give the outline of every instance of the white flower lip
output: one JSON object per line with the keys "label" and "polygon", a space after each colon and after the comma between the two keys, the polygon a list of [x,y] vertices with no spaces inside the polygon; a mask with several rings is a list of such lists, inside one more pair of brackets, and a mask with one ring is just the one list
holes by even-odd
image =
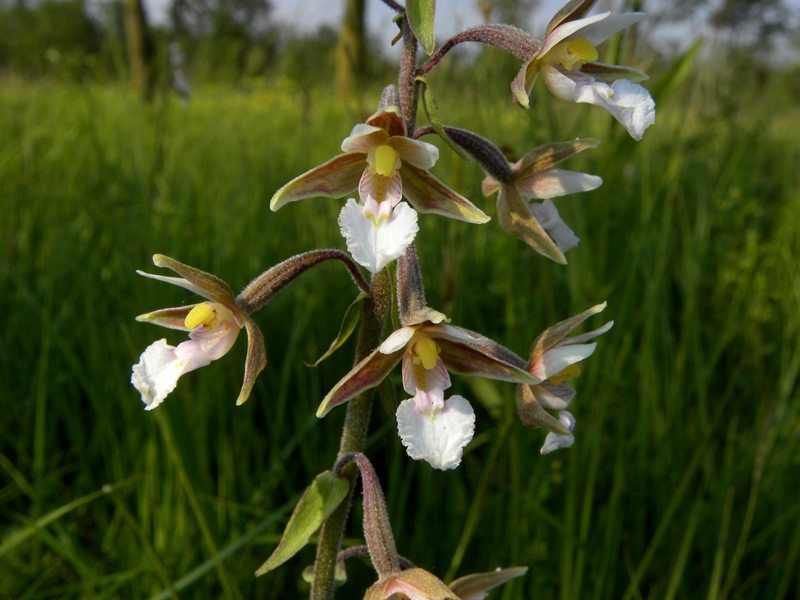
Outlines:
{"label": "white flower lip", "polygon": [[399,435],[411,459],[427,461],[434,468],[443,470],[454,469],[460,464],[464,448],[471,440],[474,434],[475,414],[469,402],[461,396],[454,396],[444,402],[444,409],[430,412],[420,412],[414,399],[409,399],[400,403],[396,412]]}

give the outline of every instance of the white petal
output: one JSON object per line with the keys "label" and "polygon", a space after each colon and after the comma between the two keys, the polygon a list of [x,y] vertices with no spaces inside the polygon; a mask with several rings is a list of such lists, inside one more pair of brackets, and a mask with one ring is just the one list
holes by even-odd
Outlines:
{"label": "white petal", "polygon": [[589,344],[577,344],[573,345],[557,346],[547,351],[540,357],[536,361],[529,371],[534,375],[544,380],[564,370],[569,366],[587,358],[593,353],[596,347],[596,343]]}
{"label": "white petal", "polygon": [[[595,46],[601,43],[616,33],[630,26],[640,22],[646,19],[646,14],[638,12],[609,16],[604,19],[585,25],[571,36],[572,39],[579,38],[585,39],[590,43]],[[583,19],[584,22],[590,19]]]}
{"label": "white petal", "polygon": [[542,203],[532,203],[530,206],[531,212],[536,219],[545,230],[551,235],[562,254],[577,246],[580,240],[561,218],[553,202],[549,199]]}
{"label": "white petal", "polygon": [[615,321],[610,321],[598,329],[586,333],[568,338],[560,343],[562,344],[579,344],[587,341],[605,333],[611,329]]}
{"label": "white petal", "polygon": [[518,179],[516,183],[519,190],[522,195],[529,198],[547,199],[560,196],[594,190],[602,184],[602,178],[595,175],[553,168],[535,174],[531,176]]}
{"label": "white petal", "polygon": [[435,164],[439,157],[439,151],[437,147],[431,144],[407,137],[398,136],[394,136],[389,139],[388,144],[398,152],[402,161],[421,169],[428,170]]}
{"label": "white petal", "polygon": [[417,329],[416,327],[402,327],[389,335],[379,347],[380,352],[384,354],[391,354],[406,346],[413,336]]}
{"label": "white petal", "polygon": [[417,460],[425,460],[435,468],[443,470],[455,468],[460,465],[463,449],[473,438],[475,417],[474,412],[468,401],[460,396],[454,396],[445,402],[442,410],[431,413],[420,413],[413,399],[405,400],[399,404],[396,415],[401,440],[411,458]]}
{"label": "white petal", "polygon": [[[543,456],[555,450],[571,447],[574,443],[574,437],[571,433],[567,435],[562,435],[551,432],[546,436],[544,444],[540,451]],[[570,432],[574,429],[576,421],[573,415],[566,411],[559,412],[559,420]]]}
{"label": "white petal", "polygon": [[167,344],[164,338],[147,347],[142,354],[138,363],[133,368],[131,383],[140,393],[143,401],[146,405],[146,410],[150,410],[158,406],[175,387],[179,378],[185,371],[187,363],[176,356],[176,348]]}
{"label": "white petal", "polygon": [[473,344],[483,345],[491,343],[491,340],[479,334],[471,332],[459,327],[446,324],[437,324],[437,325],[426,327],[424,331],[428,335],[433,338],[440,339],[444,339],[456,342],[463,342]]}
{"label": "white petal", "polygon": [[412,242],[418,230],[416,211],[404,203],[398,204],[391,213],[388,219],[377,219],[377,226],[374,220],[365,214],[364,207],[349,198],[339,215],[339,224],[348,249],[355,261],[364,266],[373,273],[379,272],[383,267],[403,254],[408,245]]}
{"label": "white petal", "polygon": [[142,276],[182,287],[194,293],[210,300],[214,300],[207,293],[185,279],[178,277],[165,276],[153,274],[137,270],[136,272]]}
{"label": "white petal", "polygon": [[[366,153],[372,148],[384,141],[389,136],[383,129],[362,123],[355,126],[348,137],[342,142],[341,149],[345,152],[351,152]],[[383,135],[376,134],[383,131]]]}
{"label": "white petal", "polygon": [[[541,48],[539,52],[539,56],[543,56],[556,45],[565,40],[571,36],[578,37],[584,37],[583,30],[595,23],[603,21],[609,17],[610,12],[605,12],[599,14],[584,18],[566,22],[555,28],[544,40]],[[581,35],[576,34],[580,31]]]}

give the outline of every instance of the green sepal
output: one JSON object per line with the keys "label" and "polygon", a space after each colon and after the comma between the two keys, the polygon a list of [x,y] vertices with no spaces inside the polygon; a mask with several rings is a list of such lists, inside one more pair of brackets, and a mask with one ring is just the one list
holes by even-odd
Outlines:
{"label": "green sepal", "polygon": [[342,345],[347,341],[355,329],[360,319],[361,313],[361,306],[363,302],[368,296],[365,292],[360,292],[356,299],[350,305],[346,311],[338,334],[336,338],[331,344],[326,352],[314,363],[304,363],[309,367],[316,367],[324,360],[329,357]]}
{"label": "green sepal", "polygon": [[435,40],[434,27],[436,0],[407,0],[406,5],[406,10],[409,26],[427,54],[432,55],[435,48]]}
{"label": "green sepal", "polygon": [[325,471],[316,477],[312,483],[306,490],[296,506],[283,534],[281,541],[266,562],[256,571],[255,575],[260,576],[276,568],[291,558],[307,544],[310,538],[341,503],[347,495],[350,485],[348,479],[335,476],[331,471]]}
{"label": "green sepal", "polygon": [[438,106],[425,77],[420,76],[415,79],[422,84],[422,102],[427,118],[437,135],[446,142],[448,146],[462,158],[466,160],[469,158],[462,149],[452,141],[445,131],[440,119]]}

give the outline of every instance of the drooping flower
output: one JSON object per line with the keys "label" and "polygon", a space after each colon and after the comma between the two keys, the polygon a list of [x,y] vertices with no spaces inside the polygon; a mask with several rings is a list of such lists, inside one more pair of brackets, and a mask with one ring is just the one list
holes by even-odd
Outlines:
{"label": "drooping flower", "polygon": [[346,241],[348,250],[356,261],[373,273],[377,273],[392,261],[401,256],[412,242],[418,230],[417,213],[403,201],[394,206],[388,199],[378,203],[372,196],[368,196],[365,202],[361,204],[350,198],[340,212],[339,220],[340,230]]}
{"label": "drooping flower", "polygon": [[541,380],[528,372],[500,358],[495,351],[497,345],[489,339],[464,329],[447,324],[443,314],[426,307],[403,321],[404,326],[394,332],[374,351],[351,370],[324,398],[316,414],[321,418],[334,407],[379,384],[398,362],[403,362],[403,388],[413,397],[400,403],[397,412],[398,426],[402,441],[412,459],[424,459],[437,469],[448,469],[457,467],[461,459],[463,448],[471,440],[474,429],[474,414],[467,400],[459,396],[444,400],[444,392],[451,384],[448,371],[458,374],[479,376],[503,381],[535,384]]}
{"label": "drooping flower", "polygon": [[292,180],[275,193],[269,206],[274,212],[289,202],[314,197],[342,198],[358,189],[361,198],[365,203],[370,196],[379,205],[388,200],[394,208],[404,195],[414,209],[422,213],[432,213],[472,223],[486,223],[490,218],[468,200],[444,184],[428,172],[438,158],[438,150],[435,146],[408,137],[406,126],[397,106],[388,106],[369,118],[365,124],[357,124],[342,144],[343,153]]}
{"label": "drooping flower", "polygon": [[527,109],[529,105],[529,95],[540,72],[546,85],[556,97],[569,102],[594,104],[606,110],[623,125],[634,139],[640,140],[645,130],[655,122],[655,103],[647,90],[634,82],[649,79],[646,74],[634,68],[599,63],[596,46],[617,32],[644,19],[644,13],[629,13],[613,16],[607,12],[589,17],[585,17],[597,0],[573,0],[552,19],[547,28],[545,37],[537,51],[528,58],[511,86],[516,101]]}
{"label": "drooping flower", "polygon": [[[557,164],[586,149],[596,147],[600,142],[592,139],[577,139],[573,141],[543,145],[532,150],[510,168],[512,173],[504,184],[490,175],[483,181],[483,192],[485,196],[499,190],[497,205],[498,218],[502,227],[510,234],[523,240],[538,252],[559,263],[566,264],[564,253],[577,245],[579,240],[561,218],[550,198],[581,192],[594,190],[602,184],[602,179],[594,175],[554,168]],[[530,198],[545,199],[544,203],[528,202]]]}
{"label": "drooping flower", "polygon": [[172,347],[165,339],[158,340],[146,348],[133,370],[131,382],[140,393],[147,411],[157,407],[176,386],[179,378],[186,373],[207,365],[225,355],[232,348],[241,328],[247,329],[248,347],[244,380],[237,404],[247,400],[258,374],[266,364],[265,346],[261,332],[252,320],[237,304],[235,295],[228,285],[214,276],[157,253],[153,258],[154,265],[171,269],[182,277],[168,277],[136,271],[141,275],[183,287],[207,299],[208,301],[181,307],[157,310],[137,317],[138,321],[153,323],[165,327],[189,332],[189,340]]}
{"label": "drooping flower", "polygon": [[[605,309],[607,303],[602,303],[547,329],[534,342],[527,370],[539,379],[540,383],[531,385],[525,384],[519,386],[517,392],[517,408],[519,417],[525,426],[533,428],[544,427],[549,431],[541,451],[544,455],[557,449],[571,447],[574,442],[573,430],[576,422],[574,416],[566,410],[577,391],[564,383],[567,377],[576,377],[581,373],[577,363],[592,355],[598,344],[586,342],[610,330],[613,325],[613,320],[595,330],[572,337],[565,337],[585,320]],[[558,412],[558,420],[547,413],[545,409]]]}

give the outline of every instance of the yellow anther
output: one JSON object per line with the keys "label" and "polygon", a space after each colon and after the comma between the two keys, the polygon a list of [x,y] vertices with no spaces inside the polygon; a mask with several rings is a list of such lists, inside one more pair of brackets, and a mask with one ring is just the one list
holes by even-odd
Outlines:
{"label": "yellow anther", "polygon": [[433,340],[427,337],[424,337],[416,342],[414,350],[422,363],[423,367],[427,370],[433,369],[435,366],[438,359],[438,346]]}
{"label": "yellow anther", "polygon": [[567,377],[571,377],[575,378],[579,376],[581,372],[579,367],[575,364],[573,364],[552,376],[548,379],[552,384],[557,385],[561,385]]}
{"label": "yellow anther", "polygon": [[578,38],[567,42],[563,42],[557,45],[548,52],[546,60],[551,63],[563,65],[568,70],[574,70],[579,69],[584,63],[594,61],[598,59],[598,53],[595,47],[588,41],[582,38]]}
{"label": "yellow anther", "polygon": [[375,150],[374,168],[376,173],[385,177],[390,177],[393,173],[395,168],[395,164],[398,156],[396,151],[391,146],[385,145],[379,145]]}
{"label": "yellow anther", "polygon": [[203,303],[194,307],[186,316],[184,324],[189,329],[194,329],[201,325],[208,325],[218,318],[213,308],[207,303]]}

